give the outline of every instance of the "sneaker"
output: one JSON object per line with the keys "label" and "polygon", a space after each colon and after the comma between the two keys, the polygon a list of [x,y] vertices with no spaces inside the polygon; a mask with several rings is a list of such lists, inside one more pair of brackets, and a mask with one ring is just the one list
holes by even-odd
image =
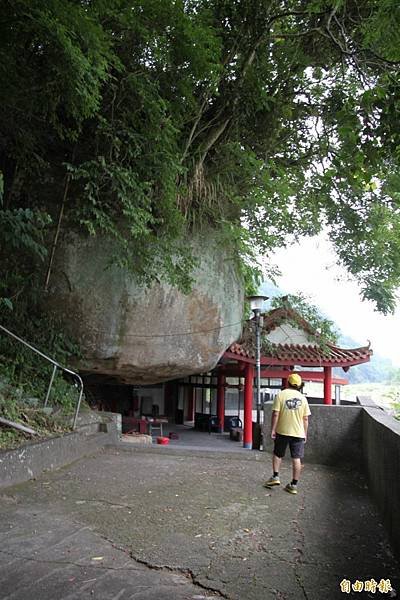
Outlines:
{"label": "sneaker", "polygon": [[264,484],[263,483],[264,487],[270,488],[275,486],[280,485],[280,483],[279,476],[271,476]]}
{"label": "sneaker", "polygon": [[284,489],[288,492],[292,494],[297,494],[297,485],[295,485],[291,483],[290,483],[286,485]]}

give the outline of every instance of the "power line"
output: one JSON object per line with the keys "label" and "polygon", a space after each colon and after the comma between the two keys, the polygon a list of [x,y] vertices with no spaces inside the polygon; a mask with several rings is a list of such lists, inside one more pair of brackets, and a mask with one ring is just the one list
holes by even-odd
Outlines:
{"label": "power line", "polygon": [[[202,334],[221,330],[225,328],[237,326],[238,325],[250,321],[250,319],[245,319],[235,323],[224,325],[218,327],[205,330],[194,331],[186,332],[179,332],[159,334],[125,334],[124,338],[125,337],[142,338],[162,338],[169,337],[186,336]],[[113,335],[112,333],[104,330],[96,330],[96,333],[105,333],[109,335]]]}

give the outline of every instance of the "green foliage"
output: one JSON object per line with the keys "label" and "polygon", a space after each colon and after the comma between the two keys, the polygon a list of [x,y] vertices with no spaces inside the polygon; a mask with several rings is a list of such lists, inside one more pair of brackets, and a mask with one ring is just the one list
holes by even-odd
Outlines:
{"label": "green foliage", "polygon": [[[26,423],[43,436],[66,429],[66,425],[58,421],[59,416],[71,414],[75,409],[78,399],[78,391],[70,380],[65,380],[59,369],[54,379],[48,405],[57,410],[57,418],[49,417],[40,412],[45,400],[53,368],[47,361],[4,333],[0,331],[0,415],[14,421]],[[29,295],[25,295],[16,302],[13,311],[4,312],[2,316],[2,324],[27,341],[32,343],[33,339],[36,348],[63,365],[70,365],[73,359],[80,356],[79,347],[63,333],[59,323],[48,315],[44,317],[41,313],[39,304],[35,304],[34,287]],[[25,436],[0,428],[0,447],[20,443]],[[28,308],[24,303],[25,300],[30,303]]]}
{"label": "green foliage", "polygon": [[400,400],[398,386],[396,385],[385,383],[366,383],[364,379],[364,382],[347,385],[342,388],[342,399],[354,401],[359,397],[364,397],[371,398],[374,402],[388,413],[398,420],[400,420]]}
{"label": "green foliage", "polygon": [[[43,399],[39,397],[25,396],[28,391],[22,387],[15,387],[14,382],[10,383],[5,372],[0,372],[0,415],[8,420],[22,424],[31,428],[40,436],[45,437],[70,429],[67,420],[62,417],[70,412],[70,407],[63,404],[55,407],[55,412],[48,414],[41,409]],[[26,441],[30,436],[18,430],[1,425],[0,430],[0,448],[10,448],[15,447]],[[58,393],[64,390],[58,389]],[[35,392],[40,391],[35,388]]]}
{"label": "green foliage", "polygon": [[[75,230],[92,235],[106,235],[114,239],[116,250],[110,260],[129,270],[146,285],[160,278],[188,291],[194,262],[186,241],[193,231],[211,227],[223,236],[247,274],[260,254],[267,256],[275,248],[327,227],[342,263],[362,284],[364,297],[373,300],[382,313],[394,310],[396,289],[400,284],[400,214],[398,178],[400,157],[399,92],[399,8],[394,0],[351,2],[280,0],[187,0],[91,0],[3,0],[0,28],[0,133],[0,169],[4,178],[3,206],[2,231],[9,216],[33,225],[38,215],[50,215],[54,224],[64,197],[63,233]],[[31,230],[23,243],[24,273],[36,273],[39,267],[31,258],[37,256],[43,230],[49,234],[44,245],[49,248],[52,230],[51,220],[37,224],[40,235]],[[11,282],[9,264],[2,279],[3,310],[9,308],[22,287]],[[22,217],[19,211],[32,210],[30,218]],[[20,234],[15,226],[10,234],[14,239]]]}
{"label": "green foliage", "polygon": [[[369,362],[353,367],[345,374],[341,368],[334,368],[333,371],[334,376],[348,379],[350,384],[362,384],[367,382],[384,384],[389,383],[397,384],[397,379],[400,383],[400,370],[394,368],[390,359],[381,356],[374,352]],[[337,324],[332,322],[327,316],[323,314],[319,308],[314,306],[312,310],[317,318],[314,322],[314,327],[323,331],[325,329],[332,330],[332,334],[326,334],[327,341],[331,341],[340,347],[347,348],[355,348],[366,345],[367,339],[362,339],[357,341],[345,334],[340,333]],[[301,307],[296,302],[292,295],[287,296],[283,291],[269,281],[264,281],[260,288],[258,289],[258,293],[273,298],[277,297],[278,300],[272,302],[274,306],[282,306],[282,297],[288,298],[290,304],[300,312],[306,320],[313,322],[313,318],[308,309],[303,313]],[[303,297],[305,303],[308,308],[313,307],[312,303],[307,297]],[[320,322],[321,318],[327,326]]]}
{"label": "green foliage", "polygon": [[36,278],[36,265],[42,262],[48,253],[44,243],[44,233],[51,220],[48,214],[39,210],[33,210],[28,208],[0,210],[0,250],[1,272],[2,276],[0,280],[0,316],[6,311],[12,310],[14,301],[29,288],[31,292],[31,287]]}
{"label": "green foliage", "polygon": [[399,389],[400,381],[400,368],[392,368],[389,373],[388,383],[393,386],[390,392],[387,396],[391,402],[391,409],[392,407],[394,417],[398,420],[400,420],[400,387]]}
{"label": "green foliage", "polygon": [[[78,395],[77,390],[73,387],[58,374],[54,379],[48,405],[53,411],[50,415],[42,411],[51,375],[52,370],[45,361],[24,348],[17,347],[1,335],[0,340],[0,415],[9,420],[26,425],[44,437],[70,429],[67,416],[71,416],[76,406]],[[0,431],[0,448],[12,448],[24,442],[30,437],[19,431],[1,426]]]}
{"label": "green foliage", "polygon": [[398,400],[394,402],[393,403],[394,417],[398,420],[400,421],[400,401]]}
{"label": "green foliage", "polygon": [[[9,386],[11,391],[10,401],[17,400],[28,397],[39,397],[44,401],[53,369],[52,365],[23,345],[16,342],[2,332],[0,336],[0,380]],[[24,326],[20,326],[17,332],[19,336],[28,341],[35,340],[36,347],[44,353],[56,360],[62,365],[68,364],[79,355],[79,348],[61,332],[58,324],[49,319],[45,322],[41,317],[33,318]],[[77,396],[75,388],[62,378],[62,374],[58,371],[53,384],[52,395],[55,404],[70,410],[76,403]],[[6,322],[8,326],[13,326]]]}
{"label": "green foliage", "polygon": [[[318,307],[312,304],[309,298],[303,294],[294,295],[276,296],[271,300],[271,308],[276,308],[288,306],[296,310],[311,327],[311,328],[317,332],[317,337],[314,339],[322,346],[327,342],[336,343],[339,336],[339,332],[334,322],[322,315]],[[297,323],[293,324],[298,327]]]}

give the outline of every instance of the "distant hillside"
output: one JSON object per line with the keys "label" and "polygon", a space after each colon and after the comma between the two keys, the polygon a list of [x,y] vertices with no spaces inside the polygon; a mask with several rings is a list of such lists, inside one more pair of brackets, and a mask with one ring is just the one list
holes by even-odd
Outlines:
{"label": "distant hillside", "polygon": [[[378,383],[385,383],[390,377],[391,372],[393,369],[393,364],[391,360],[376,354],[374,354],[369,362],[351,368],[345,375],[351,384],[360,383],[371,382]],[[353,348],[365,344],[365,341],[361,344],[350,337],[351,336],[341,335],[338,342],[339,346]],[[342,369],[334,369],[335,375],[343,377],[343,373],[344,373]]]}
{"label": "distant hillside", "polygon": [[[390,379],[390,375],[393,369],[393,364],[390,359],[374,354],[370,362],[353,367],[346,373],[340,368],[334,369],[334,374],[338,377],[344,377],[348,379],[350,383],[380,382],[383,383]],[[263,282],[260,288],[259,293],[270,298],[279,295],[283,295],[288,292],[282,290],[270,282]],[[338,345],[347,348],[355,348],[366,344],[366,340],[356,341],[348,335],[341,334],[338,340]],[[331,317],[321,312],[324,317],[331,319]],[[340,331],[340,327],[336,326],[336,329]]]}

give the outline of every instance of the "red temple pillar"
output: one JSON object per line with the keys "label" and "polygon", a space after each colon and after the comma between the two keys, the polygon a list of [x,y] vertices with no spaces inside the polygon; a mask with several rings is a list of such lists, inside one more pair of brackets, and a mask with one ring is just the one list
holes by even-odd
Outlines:
{"label": "red temple pillar", "polygon": [[222,373],[218,373],[217,380],[217,406],[218,428],[220,433],[224,432],[225,403],[225,377]]}
{"label": "red temple pillar", "polygon": [[332,403],[332,367],[324,367],[324,404],[329,405],[333,404]]}
{"label": "red temple pillar", "polygon": [[253,388],[254,370],[254,366],[250,364],[247,364],[245,370],[244,399],[244,423],[243,446],[244,448],[251,449],[252,447],[252,419],[253,397]]}

